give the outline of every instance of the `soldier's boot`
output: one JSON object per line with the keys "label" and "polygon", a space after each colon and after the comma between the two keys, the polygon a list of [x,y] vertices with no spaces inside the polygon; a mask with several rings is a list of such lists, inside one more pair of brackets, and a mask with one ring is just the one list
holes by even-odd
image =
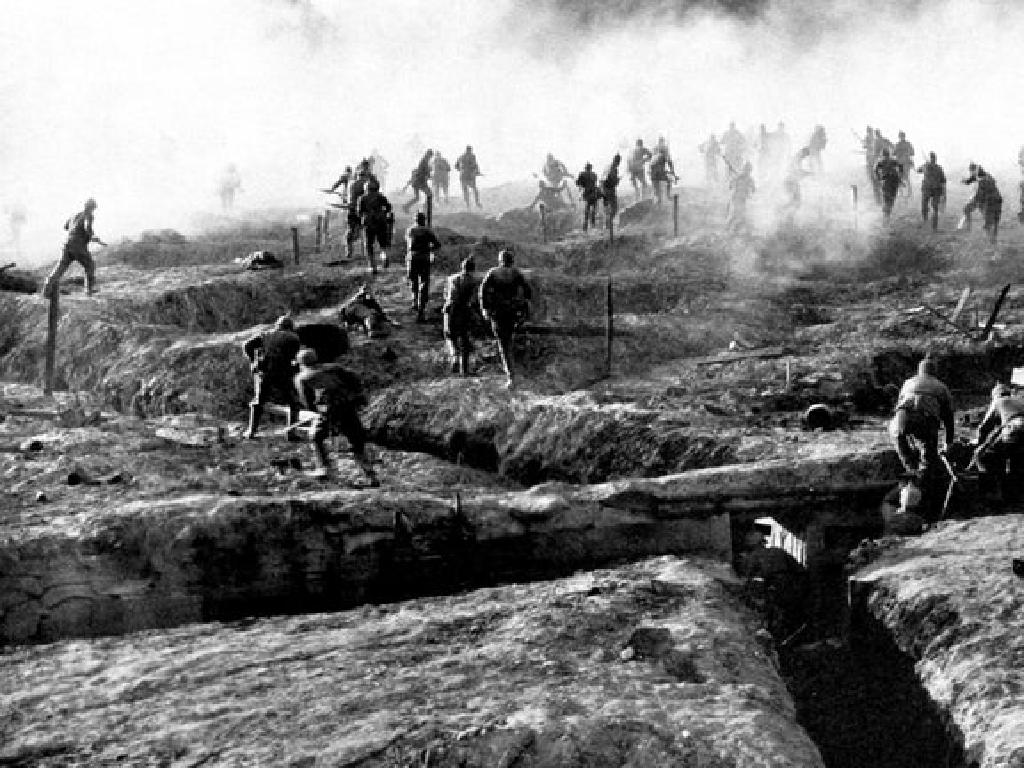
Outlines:
{"label": "soldier's boot", "polygon": [[249,410],[249,418],[248,427],[244,434],[245,439],[252,439],[256,437],[261,419],[263,410],[262,406],[257,404],[251,404]]}
{"label": "soldier's boot", "polygon": [[460,355],[461,373],[462,377],[468,377],[470,374],[470,354],[468,350],[463,350]]}
{"label": "soldier's boot", "polygon": [[330,473],[330,463],[327,448],[324,440],[315,440],[314,465],[314,470],[312,474],[319,477],[327,477]]}

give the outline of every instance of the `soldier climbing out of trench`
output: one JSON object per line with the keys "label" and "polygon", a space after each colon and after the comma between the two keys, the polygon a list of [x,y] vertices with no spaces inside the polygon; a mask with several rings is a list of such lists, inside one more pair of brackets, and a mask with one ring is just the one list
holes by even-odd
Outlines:
{"label": "soldier climbing out of trench", "polygon": [[336,193],[340,195],[342,204],[347,204],[347,193],[349,185],[353,177],[353,171],[351,166],[346,166],[344,170],[332,186],[323,190],[328,193]]}
{"label": "soldier climbing out of trench", "polygon": [[978,429],[975,461],[987,482],[989,489],[1001,494],[1005,501],[1018,500],[1024,488],[1024,398],[1012,395],[1010,387],[1002,383],[998,383],[993,387],[990,405]]}
{"label": "soldier climbing out of trench", "polygon": [[511,390],[514,385],[513,358],[513,343],[515,331],[527,319],[532,292],[522,272],[515,267],[513,253],[507,248],[498,253],[499,265],[489,270],[481,282],[479,292],[479,302],[484,319],[489,322],[498,344],[499,353],[507,379],[506,387]]}
{"label": "soldier climbing out of trench", "polygon": [[326,439],[339,434],[343,435],[350,444],[354,459],[366,476],[371,487],[378,487],[379,482],[365,451],[365,431],[358,414],[358,409],[365,404],[361,383],[357,375],[336,363],[318,364],[314,350],[303,348],[296,358],[299,370],[293,381],[296,398],[303,410],[299,415],[310,420],[315,450],[316,474],[325,478],[331,474]]}
{"label": "soldier climbing out of trench", "polygon": [[461,272],[448,277],[445,284],[443,312],[443,333],[450,359],[452,373],[459,373],[464,377],[469,375],[469,361],[472,348],[470,333],[474,315],[479,310],[477,293],[478,285],[475,275],[475,260],[471,257],[466,257],[461,264]]}
{"label": "soldier climbing out of trench", "polygon": [[416,320],[421,323],[425,321],[425,313],[429,292],[430,270],[435,257],[435,253],[442,245],[431,229],[427,226],[425,213],[416,213],[416,224],[406,231],[407,254],[406,263],[408,279],[413,301],[413,309],[416,313]]}
{"label": "soldier climbing out of trench", "polygon": [[[244,436],[248,439],[256,438],[265,405],[271,403],[288,407],[288,427],[295,423],[298,413],[298,405],[292,385],[293,362],[300,349],[301,343],[291,318],[285,314],[277,320],[272,330],[250,338],[243,344],[243,350],[250,363],[253,379],[254,395],[249,408],[249,424]],[[288,440],[296,439],[292,432],[288,432]]]}
{"label": "soldier climbing out of trench", "polygon": [[538,191],[535,197],[528,207],[531,211],[539,204],[549,211],[553,211],[565,209],[568,205],[562,197],[561,193],[563,187],[552,187],[541,178],[538,182]]}
{"label": "soldier climbing out of trench", "polygon": [[919,364],[917,374],[905,381],[900,391],[895,408],[895,412],[888,429],[905,470],[916,477],[923,496],[922,507],[926,512],[934,509],[942,476],[938,446],[939,430],[944,427],[947,446],[952,445],[955,437],[953,401],[948,387],[937,378],[934,361],[926,356]]}
{"label": "soldier climbing out of trench", "polygon": [[937,231],[938,217],[939,210],[945,200],[947,180],[943,168],[937,164],[936,152],[929,152],[929,161],[918,168],[917,172],[923,174],[921,185],[921,203],[922,227],[928,219],[929,208],[931,209],[932,225],[933,231]]}
{"label": "soldier climbing out of trench", "polygon": [[94,212],[98,206],[95,200],[91,198],[85,202],[83,210],[65,221],[64,228],[68,232],[60,260],[46,280],[43,291],[44,295],[51,296],[53,291],[58,290],[61,278],[74,261],[82,265],[85,271],[85,288],[88,295],[96,293],[95,278],[95,263],[88,249],[89,244],[94,242],[102,246],[107,245],[93,232]]}

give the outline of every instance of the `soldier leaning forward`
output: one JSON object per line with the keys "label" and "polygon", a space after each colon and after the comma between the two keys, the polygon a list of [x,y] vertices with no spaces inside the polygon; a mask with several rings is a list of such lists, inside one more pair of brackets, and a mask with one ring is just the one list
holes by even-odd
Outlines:
{"label": "soldier leaning forward", "polygon": [[[283,316],[277,320],[272,330],[249,339],[243,346],[243,351],[249,360],[253,378],[254,396],[250,403],[249,422],[245,438],[256,437],[265,404],[272,403],[287,406],[289,410],[288,425],[293,424],[297,416],[298,406],[292,384],[295,357],[301,346],[300,338],[295,332],[293,322],[289,316]],[[294,439],[290,431],[288,439]]]}
{"label": "soldier leaning forward", "polygon": [[1008,499],[1018,498],[1024,489],[1024,398],[1012,396],[1009,387],[1001,383],[994,386],[990,406],[978,429],[978,447],[976,457],[979,468],[996,483],[1001,483],[1004,497]]}
{"label": "soldier leaning forward", "polygon": [[293,385],[299,402],[306,413],[300,414],[311,419],[317,469],[320,474],[328,475],[330,466],[326,440],[335,435],[342,435],[349,441],[353,456],[373,487],[379,485],[376,475],[365,453],[365,431],[358,414],[358,409],[365,404],[361,383],[357,375],[336,363],[317,364],[315,352],[304,348],[297,357],[299,372],[294,378]]}

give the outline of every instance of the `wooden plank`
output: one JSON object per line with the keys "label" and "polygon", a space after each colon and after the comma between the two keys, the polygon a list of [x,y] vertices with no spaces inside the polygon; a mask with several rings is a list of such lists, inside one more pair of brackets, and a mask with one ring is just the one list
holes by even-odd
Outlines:
{"label": "wooden plank", "polygon": [[707,365],[736,362],[751,359],[771,359],[781,357],[789,353],[785,347],[778,346],[749,350],[745,350],[702,357],[690,358],[686,361],[698,365]]}
{"label": "wooden plank", "polygon": [[953,324],[959,324],[959,318],[965,306],[967,301],[971,294],[971,288],[968,284],[964,289],[958,302],[952,314],[949,319]]}

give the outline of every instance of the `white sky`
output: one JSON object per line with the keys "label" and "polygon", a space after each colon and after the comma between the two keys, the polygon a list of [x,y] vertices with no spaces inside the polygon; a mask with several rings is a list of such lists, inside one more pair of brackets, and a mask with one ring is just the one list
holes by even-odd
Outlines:
{"label": "white sky", "polygon": [[[392,163],[391,183],[401,183],[425,145],[454,158],[468,142],[474,145],[488,184],[529,176],[551,150],[574,170],[590,159],[600,169],[621,145],[666,134],[685,175],[700,174],[695,144],[733,119],[744,129],[785,120],[796,143],[821,121],[831,135],[826,162],[858,165],[851,129],[861,133],[868,122],[892,137],[903,128],[922,153],[934,148],[954,176],[967,158],[1011,169],[1024,134],[1024,101],[1019,97],[1023,4],[982,0],[924,3],[916,19],[886,17],[879,2],[780,0],[764,22],[749,26],[711,17],[696,18],[683,27],[640,19],[582,37],[532,6],[526,13],[512,0],[306,0],[0,0],[0,206],[19,201],[29,209],[29,238],[41,251],[56,254],[63,222],[89,195],[98,198],[97,231],[109,240],[144,229],[181,226],[188,211],[217,208],[216,182],[227,162],[237,163],[243,178],[242,206],[320,203],[316,188],[332,182],[341,167],[378,148]],[[0,246],[6,236],[6,222],[0,219]],[[810,35],[815,19],[824,32]]]}

